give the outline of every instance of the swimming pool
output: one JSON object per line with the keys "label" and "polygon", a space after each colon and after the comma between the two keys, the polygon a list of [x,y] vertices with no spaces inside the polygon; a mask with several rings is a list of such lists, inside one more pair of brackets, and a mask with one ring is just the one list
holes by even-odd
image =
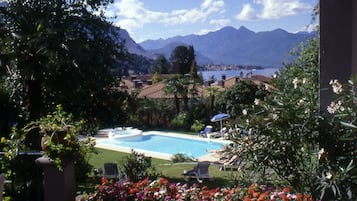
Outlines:
{"label": "swimming pool", "polygon": [[136,137],[124,139],[111,138],[109,139],[97,140],[97,145],[101,146],[112,147],[116,147],[129,149],[133,149],[137,151],[142,151],[151,153],[155,153],[159,155],[165,155],[165,158],[169,158],[173,155],[179,153],[185,154],[192,157],[197,158],[201,157],[208,154],[207,150],[218,150],[222,148],[225,143],[213,141],[205,139],[186,138],[182,137],[175,136],[163,135],[156,133],[153,132],[149,133],[145,133],[144,135]]}

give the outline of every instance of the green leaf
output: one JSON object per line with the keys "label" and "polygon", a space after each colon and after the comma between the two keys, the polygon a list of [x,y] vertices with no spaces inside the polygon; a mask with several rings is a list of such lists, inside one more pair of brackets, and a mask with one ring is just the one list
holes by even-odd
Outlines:
{"label": "green leaf", "polygon": [[345,126],[353,128],[356,128],[357,130],[357,128],[354,124],[341,121],[340,123]]}

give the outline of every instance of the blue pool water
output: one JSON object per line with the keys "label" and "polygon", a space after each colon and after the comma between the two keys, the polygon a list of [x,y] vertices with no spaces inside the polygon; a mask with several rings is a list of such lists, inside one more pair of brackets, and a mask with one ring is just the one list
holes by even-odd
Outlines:
{"label": "blue pool water", "polygon": [[217,150],[221,149],[224,145],[223,143],[213,142],[208,141],[204,140],[199,140],[184,138],[175,137],[159,135],[151,134],[143,135],[143,136],[126,139],[116,139],[114,138],[97,141],[97,144],[102,144],[112,146],[117,146],[135,149],[144,150],[161,153],[175,155],[173,154],[181,153],[185,154],[189,156],[197,158],[208,154],[207,150]]}

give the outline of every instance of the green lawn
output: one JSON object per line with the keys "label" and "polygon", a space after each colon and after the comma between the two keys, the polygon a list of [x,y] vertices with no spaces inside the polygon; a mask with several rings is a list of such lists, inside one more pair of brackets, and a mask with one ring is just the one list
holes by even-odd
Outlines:
{"label": "green lawn", "polygon": [[[175,183],[179,182],[192,184],[193,183],[197,183],[197,179],[191,179],[190,181],[186,182],[183,178],[182,174],[184,170],[189,170],[194,167],[195,163],[189,163],[191,164],[183,163],[172,163],[171,161],[167,160],[152,158],[152,165],[161,176],[167,178],[171,183]],[[114,151],[103,149],[96,149],[98,154],[92,154],[90,158],[89,163],[95,168],[103,168],[105,162],[113,162],[117,163],[119,168],[124,162],[125,157],[129,155],[128,153]],[[210,175],[214,177],[214,180],[211,181],[206,178],[202,184],[212,188],[219,187],[228,186],[230,181],[239,172],[235,171],[219,171],[215,165],[211,165],[209,171],[210,171]],[[99,178],[91,178],[84,184],[79,184],[79,191],[91,191],[92,188],[94,192],[95,184],[96,186],[100,182]]]}

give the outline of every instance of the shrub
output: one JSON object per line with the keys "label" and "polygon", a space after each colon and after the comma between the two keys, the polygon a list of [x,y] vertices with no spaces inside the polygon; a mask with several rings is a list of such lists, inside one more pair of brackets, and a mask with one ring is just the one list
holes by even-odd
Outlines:
{"label": "shrub", "polygon": [[187,118],[187,114],[185,113],[181,113],[178,115],[173,119],[172,119],[171,123],[173,127],[180,128],[184,128],[186,124]]}
{"label": "shrub", "polygon": [[193,162],[198,160],[194,158],[186,155],[187,154],[180,153],[176,153],[178,154],[173,155],[171,159],[173,163],[186,162]]}
{"label": "shrub", "polygon": [[[320,118],[318,97],[319,93],[318,70],[318,40],[311,40],[297,52],[297,58],[290,64],[280,71],[280,75],[278,75],[271,81],[270,92],[264,99],[256,99],[250,107],[246,107],[238,121],[240,132],[236,139],[236,143],[244,147],[241,154],[241,158],[246,166],[245,169],[250,168],[256,174],[250,174],[254,176],[250,181],[262,180],[268,180],[267,175],[276,183],[291,185],[300,192],[308,192],[317,195],[316,188],[318,184],[317,173],[318,165],[318,161],[317,157],[318,149],[319,122]],[[240,135],[247,135],[241,139]],[[246,178],[250,175],[242,175]]]}
{"label": "shrub", "polygon": [[132,150],[130,155],[128,156],[124,159],[124,163],[120,170],[121,175],[126,179],[130,181],[135,182],[143,179],[149,176],[149,169],[151,166],[151,157],[145,157],[145,155],[141,153],[135,152],[137,151]]}
{"label": "shrub", "polygon": [[204,125],[201,121],[197,120],[195,120],[193,124],[191,126],[191,130],[197,133],[199,131],[203,129]]}

